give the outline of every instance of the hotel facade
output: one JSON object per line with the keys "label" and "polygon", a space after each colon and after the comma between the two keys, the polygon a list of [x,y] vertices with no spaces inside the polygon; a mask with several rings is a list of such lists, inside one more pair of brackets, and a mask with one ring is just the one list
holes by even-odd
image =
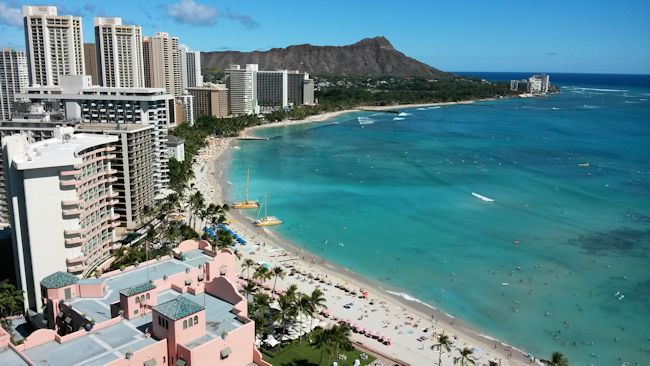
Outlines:
{"label": "hotel facade", "polygon": [[5,138],[2,143],[10,217],[16,274],[18,285],[25,293],[27,307],[34,310],[39,309],[40,281],[52,272],[61,271],[83,276],[108,257],[115,244],[114,228],[118,218],[113,209],[116,195],[111,186],[117,179],[111,164],[116,148],[110,145],[118,140],[115,136],[82,134],[74,134],[72,127],[60,127],[55,130],[53,138],[30,144],[25,135],[15,135]]}
{"label": "hotel facade", "polygon": [[168,130],[174,119],[174,98],[161,88],[117,88],[103,87],[91,85],[89,76],[62,76],[62,85],[53,87],[29,87],[25,93],[18,96],[36,103],[60,102],[63,106],[66,120],[80,123],[94,123],[119,124],[132,123],[155,126],[152,132],[155,144],[154,156],[155,162],[154,184],[157,195],[163,195],[168,186],[169,180],[169,173],[168,160],[166,153],[166,142]]}
{"label": "hotel facade", "polygon": [[8,49],[3,49],[0,54],[0,121],[5,121],[11,119],[13,108],[13,104],[15,100],[15,94],[20,93],[25,90],[29,83],[28,79],[27,60],[25,52]]}
{"label": "hotel facade", "polygon": [[83,45],[82,22],[80,17],[70,16],[61,16],[57,14],[57,8],[53,6],[23,6],[25,36],[30,85],[38,85],[47,86],[58,85],[60,75],[84,75],[85,71]]}
{"label": "hotel facade", "polygon": [[95,43],[99,85],[110,87],[128,87],[141,88],[145,86],[144,77],[144,71],[142,37],[141,27],[133,25],[123,25],[120,17],[111,18],[97,17],[94,19],[95,31]]}

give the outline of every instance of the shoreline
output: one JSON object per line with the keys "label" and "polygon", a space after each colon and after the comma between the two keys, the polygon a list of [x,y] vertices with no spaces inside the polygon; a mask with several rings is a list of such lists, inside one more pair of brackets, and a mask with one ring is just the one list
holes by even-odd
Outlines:
{"label": "shoreline", "polygon": [[[482,349],[475,359],[479,362],[487,364],[489,360],[497,361],[502,365],[519,365],[531,363],[525,352],[479,332],[458,319],[431,305],[399,289],[390,287],[343,268],[299,247],[298,245],[270,230],[253,226],[250,219],[240,212],[231,209],[227,214],[232,222],[229,226],[249,241],[260,246],[251,255],[255,260],[285,266],[289,263],[301,270],[323,274],[334,283],[345,283],[348,288],[358,289],[362,288],[370,290],[370,297],[379,301],[396,314],[403,313],[405,319],[418,319],[417,324],[422,323],[422,328],[427,326],[437,332],[444,332],[450,336],[454,342],[454,347],[476,347]],[[227,179],[231,161],[231,154],[237,142],[236,138],[210,138],[207,154],[199,154],[199,165],[195,171],[197,186],[212,203],[226,202],[230,189],[230,183]],[[437,359],[438,353],[430,350],[432,334],[428,333],[426,342],[417,343],[414,338],[405,341],[399,340],[395,337],[393,346],[377,346],[376,349],[413,365],[424,364],[424,360]],[[241,133],[248,137],[248,133],[259,129],[319,122],[347,113],[360,111],[356,109],[321,114],[299,121],[283,121],[248,128]],[[381,106],[385,109],[400,109],[459,104],[470,104],[474,101],[391,106]],[[443,364],[451,364],[457,353],[454,349],[451,353],[443,352]],[[374,347],[374,342],[354,333],[352,339]],[[269,251],[269,247],[280,248],[290,260],[278,261],[277,250]],[[286,276],[285,280],[279,280],[277,284],[282,285],[294,278]],[[332,301],[329,291],[325,291],[328,305]],[[375,329],[382,325],[377,323]]]}
{"label": "shoreline", "polygon": [[481,99],[453,102],[439,102],[408,104],[401,104],[381,106],[360,106],[353,109],[349,109],[338,111],[328,112],[311,116],[301,120],[286,120],[268,123],[260,125],[244,128],[237,137],[239,139],[246,139],[257,138],[251,133],[255,131],[269,128],[290,126],[322,122],[326,122],[330,119],[347,113],[360,112],[385,111],[417,108],[438,107],[456,105],[466,105],[478,102],[498,100],[497,98],[485,98]]}

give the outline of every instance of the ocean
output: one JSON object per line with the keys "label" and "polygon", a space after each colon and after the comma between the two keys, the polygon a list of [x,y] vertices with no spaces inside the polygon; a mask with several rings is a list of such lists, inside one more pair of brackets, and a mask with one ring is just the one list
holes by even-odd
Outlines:
{"label": "ocean", "polygon": [[[271,229],[318,256],[366,277],[388,291],[427,303],[459,318],[482,333],[520,347],[539,357],[549,357],[553,351],[561,351],[576,365],[650,364],[650,76],[551,74],[551,82],[559,86],[562,93],[541,98],[509,99],[443,107],[403,109],[401,114],[358,112],[343,115],[323,123],[261,130],[255,133],[272,138],[267,141],[245,141],[233,154],[229,180],[233,182],[232,199],[241,198],[248,168],[251,172],[251,195],[260,200],[268,193],[268,213],[282,218],[284,225]],[[479,73],[480,78],[505,80],[531,74]],[[495,201],[489,203],[472,195],[472,191]]]}

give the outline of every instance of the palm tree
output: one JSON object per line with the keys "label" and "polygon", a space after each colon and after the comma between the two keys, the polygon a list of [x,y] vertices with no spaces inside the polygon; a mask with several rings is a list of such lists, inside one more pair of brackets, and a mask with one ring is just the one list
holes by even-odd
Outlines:
{"label": "palm tree", "polygon": [[217,247],[220,249],[226,249],[233,245],[234,241],[234,239],[231,233],[227,231],[223,230],[219,230],[217,233],[217,243],[218,241]]}
{"label": "palm tree", "polygon": [[278,299],[278,304],[279,310],[276,316],[276,320],[280,320],[282,329],[282,334],[285,334],[289,322],[294,322],[295,318],[298,314],[298,309],[294,300],[285,295],[281,295]]}
{"label": "palm tree", "polygon": [[352,343],[350,337],[351,336],[350,329],[347,325],[334,325],[331,329],[333,336],[333,346],[335,353],[335,355],[338,354],[339,350],[350,351],[352,350]]}
{"label": "palm tree", "polygon": [[328,329],[324,329],[318,328],[318,330],[315,334],[313,341],[313,346],[321,351],[320,354],[320,359],[319,364],[323,364],[323,355],[326,350],[329,358],[329,354],[332,347],[332,334]]}
{"label": "palm tree", "polygon": [[[313,316],[315,309],[311,301],[311,297],[305,294],[299,293],[295,300],[296,306],[298,307],[299,315],[301,319],[301,330],[302,328],[302,316],[311,317]],[[301,346],[302,331],[299,337],[299,346]],[[310,323],[311,325],[311,320]]]}
{"label": "palm tree", "polygon": [[263,266],[258,266],[253,276],[254,279],[257,279],[263,283],[267,280],[269,280],[272,276],[272,275],[268,268],[267,268]]}
{"label": "palm tree", "polygon": [[540,360],[544,363],[551,366],[569,366],[569,364],[568,360],[562,353],[558,352],[554,352],[552,355],[551,360]]}
{"label": "palm tree", "polygon": [[465,366],[466,362],[471,365],[475,365],[475,361],[470,357],[473,355],[473,351],[469,348],[465,347],[461,350],[459,350],[460,356],[453,359],[453,363],[456,364],[460,362],[461,366]]}
{"label": "palm tree", "polygon": [[278,277],[282,279],[285,277],[285,272],[281,267],[277,266],[274,266],[271,271],[272,275],[274,278],[274,282],[273,286],[272,293],[275,293],[276,284],[277,284]]}
{"label": "palm tree", "polygon": [[331,364],[330,360],[332,351],[336,355],[341,350],[345,350],[347,351],[352,350],[352,343],[350,339],[350,329],[345,325],[335,325],[328,329],[322,329],[317,332],[314,341],[314,347],[315,347],[321,350],[321,363],[322,365],[323,352],[326,351],[328,355],[328,360],[327,364]]}
{"label": "palm tree", "polygon": [[294,284],[293,284],[289,286],[285,292],[285,295],[292,299],[295,299],[297,295],[298,291],[297,290],[297,286]]}
{"label": "palm tree", "polygon": [[255,292],[257,287],[256,286],[254,282],[250,282],[250,281],[243,286],[242,290],[245,294],[247,301],[250,295]]}
{"label": "palm tree", "polygon": [[24,302],[24,298],[23,291],[17,289],[8,279],[3,279],[5,280],[0,281],[0,318],[22,313]]}
{"label": "palm tree", "polygon": [[204,198],[201,192],[197,191],[189,197],[189,206],[191,211],[190,214],[190,226],[193,226],[192,223],[194,219],[195,215],[195,213],[198,213],[203,209],[205,202]]}
{"label": "palm tree", "polygon": [[242,256],[242,254],[238,249],[234,249],[233,251],[233,255],[238,259],[236,260],[241,260]]}
{"label": "palm tree", "polygon": [[243,261],[242,266],[242,268],[247,270],[247,280],[250,281],[250,268],[254,267],[256,264],[252,259],[248,258],[247,258]]}
{"label": "palm tree", "polygon": [[[326,299],[323,292],[318,288],[315,288],[310,295],[309,298],[313,312],[317,312],[317,311],[322,308],[326,308],[328,307],[324,304],[326,303]],[[313,315],[310,321],[310,330],[312,325],[313,319]]]}
{"label": "palm tree", "polygon": [[439,354],[439,359],[438,366],[442,366],[441,360],[443,349],[449,352],[451,351],[451,347],[453,343],[447,335],[443,332],[435,339],[438,343],[433,345],[431,348],[433,349],[438,348]]}

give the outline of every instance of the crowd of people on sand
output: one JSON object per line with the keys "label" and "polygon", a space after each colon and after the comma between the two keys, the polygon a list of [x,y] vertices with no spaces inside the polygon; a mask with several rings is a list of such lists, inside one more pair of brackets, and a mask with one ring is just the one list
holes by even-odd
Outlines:
{"label": "crowd of people on sand", "polygon": [[[425,364],[438,357],[437,337],[444,332],[452,341],[452,352],[443,351],[443,364],[450,364],[462,348],[471,348],[472,358],[478,365],[500,364],[504,365],[531,364],[531,358],[525,358],[519,351],[501,343],[476,336],[450,322],[437,321],[444,317],[440,314],[428,315],[408,308],[385,292],[365,286],[351,278],[322,265],[322,260],[310,256],[298,249],[286,247],[269,232],[250,225],[242,216],[229,214],[229,227],[246,239],[247,244],[238,248],[243,255],[259,263],[265,263],[281,266],[287,274],[285,278],[278,278],[277,285],[280,291],[292,284],[297,284],[299,291],[307,293],[319,287],[327,298],[327,310],[319,315],[319,321],[333,323],[347,323],[353,332],[352,339],[393,358],[412,364]],[[223,203],[224,193],[218,181],[225,182],[216,164],[218,157],[235,144],[233,139],[210,138],[207,146],[197,155],[194,167],[194,187],[215,203]]]}

